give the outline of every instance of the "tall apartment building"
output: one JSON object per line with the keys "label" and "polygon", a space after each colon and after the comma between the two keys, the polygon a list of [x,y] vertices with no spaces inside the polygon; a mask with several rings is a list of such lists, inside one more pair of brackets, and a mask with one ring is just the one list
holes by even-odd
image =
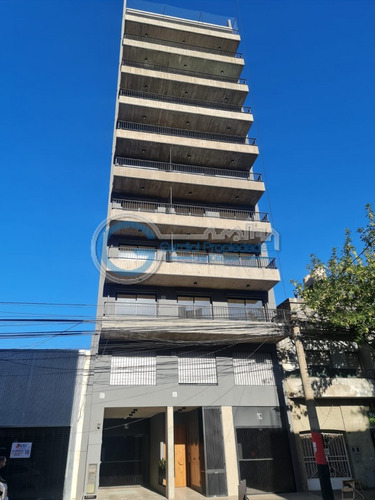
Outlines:
{"label": "tall apartment building", "polygon": [[206,496],[236,495],[239,480],[244,478],[252,491],[291,491],[295,487],[289,452],[288,426],[274,344],[283,337],[282,312],[275,309],[272,289],[280,277],[274,258],[268,256],[262,243],[272,234],[268,215],[258,210],[258,203],[265,190],[261,175],[252,169],[259,152],[255,140],[247,136],[254,117],[244,104],[249,89],[241,75],[245,61],[238,51],[240,36],[230,23],[221,25],[128,9],[124,13],[106,238],[103,253],[98,305],[100,333],[92,348],[92,393],[88,397],[82,470],[82,490],[87,498],[96,498],[100,487],[141,484],[174,499],[175,488],[190,487]]}

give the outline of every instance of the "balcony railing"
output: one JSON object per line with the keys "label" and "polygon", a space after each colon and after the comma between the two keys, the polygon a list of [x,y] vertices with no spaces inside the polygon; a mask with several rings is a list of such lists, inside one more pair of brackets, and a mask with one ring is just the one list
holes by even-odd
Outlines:
{"label": "balcony railing", "polygon": [[210,48],[196,45],[192,45],[182,42],[178,42],[161,39],[150,37],[146,35],[137,35],[133,34],[125,33],[124,38],[152,43],[171,47],[182,48],[190,49],[194,51],[209,53],[218,54],[230,57],[238,58],[242,59],[243,55],[238,52],[232,52],[226,51],[219,49]]}
{"label": "balcony railing", "polygon": [[192,205],[171,204],[154,202],[149,202],[132,200],[120,199],[116,198],[112,200],[112,208],[114,209],[118,208],[130,211],[153,212],[153,213],[200,217],[204,217],[250,221],[263,222],[269,222],[268,215],[267,213],[215,207],[208,207]]}
{"label": "balcony railing", "polygon": [[223,74],[215,75],[211,73],[206,73],[198,72],[182,68],[178,68],[172,67],[161,66],[149,63],[147,61],[143,62],[134,61],[123,59],[122,64],[124,65],[163,72],[183,75],[183,74],[199,78],[206,79],[216,80],[220,81],[237,83],[242,84],[246,84],[246,80],[242,78],[227,76]]}
{"label": "balcony railing", "polygon": [[241,112],[249,114],[251,113],[251,108],[246,106],[242,106],[230,104],[207,101],[198,100],[172,96],[168,95],[163,95],[146,92],[132,90],[126,89],[120,89],[119,94],[121,96],[126,96],[133,97],[142,98],[150,100],[181,104],[186,105],[198,107],[204,107],[212,109],[217,109],[237,112]]}
{"label": "balcony railing", "polygon": [[104,316],[122,316],[121,321],[125,315],[131,319],[135,317],[140,318],[169,318],[184,319],[217,320],[243,321],[256,322],[265,322],[286,323],[289,319],[288,311],[278,309],[233,307],[225,305],[221,306],[212,305],[206,306],[202,306],[193,304],[189,305],[184,305],[176,303],[168,304],[161,304],[157,302],[150,304],[123,301],[109,302],[104,302]]}
{"label": "balcony railing", "polygon": [[164,261],[168,263],[195,264],[229,266],[252,268],[277,269],[275,258],[260,256],[233,254],[212,253],[204,252],[176,251],[165,251],[155,248],[146,249],[132,248],[120,249],[118,255],[114,255],[112,247],[109,250],[109,257],[124,259],[134,262],[143,261],[150,258],[156,261]]}
{"label": "balcony railing", "polygon": [[149,169],[158,170],[166,172],[174,172],[192,174],[209,176],[237,178],[257,182],[262,182],[262,177],[260,173],[256,173],[250,172],[225,169],[219,169],[199,166],[191,165],[160,162],[119,157],[115,157],[115,166],[127,166],[145,169]]}
{"label": "balcony railing", "polygon": [[117,122],[118,129],[135,131],[181,137],[185,137],[197,139],[214,141],[249,145],[256,146],[256,141],[254,138],[226,135],[211,133],[206,133],[174,128],[157,126],[130,122],[120,121]]}

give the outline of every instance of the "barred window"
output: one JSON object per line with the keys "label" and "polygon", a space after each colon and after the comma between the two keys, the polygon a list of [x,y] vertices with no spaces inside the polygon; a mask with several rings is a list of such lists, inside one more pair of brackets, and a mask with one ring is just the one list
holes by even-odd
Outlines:
{"label": "barred window", "polygon": [[124,385],[137,386],[156,385],[156,357],[155,353],[150,352],[148,353],[137,353],[125,354],[121,356],[112,356],[111,361],[110,385]]}
{"label": "barred window", "polygon": [[233,359],[234,379],[235,385],[276,385],[273,369],[272,356],[267,353],[251,353],[241,352],[233,354]]}
{"label": "barred window", "polygon": [[214,355],[209,353],[190,353],[186,354],[180,354],[178,357],[178,380],[179,384],[201,384],[212,385],[217,384],[217,376],[216,359]]}

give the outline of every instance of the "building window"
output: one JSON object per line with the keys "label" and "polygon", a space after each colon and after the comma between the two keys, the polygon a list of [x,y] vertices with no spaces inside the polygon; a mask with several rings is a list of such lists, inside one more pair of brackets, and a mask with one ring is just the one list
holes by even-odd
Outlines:
{"label": "building window", "polygon": [[327,366],[325,367],[331,366],[331,359],[329,351],[319,350],[306,350],[305,353],[308,366]]}
{"label": "building window", "polygon": [[361,365],[359,356],[358,352],[354,351],[346,352],[345,351],[346,368],[356,370],[361,370]]}
{"label": "building window", "polygon": [[[342,481],[350,479],[352,475],[345,441],[345,437],[343,433],[335,432],[322,432],[323,443],[327,458],[332,485],[334,489],[339,489],[342,485]],[[318,472],[314,454],[314,448],[310,433],[303,431],[300,435],[302,445],[305,470],[309,486],[318,485]]]}
{"label": "building window", "polygon": [[179,384],[194,384],[217,385],[217,374],[216,359],[214,354],[206,353],[190,353],[186,354],[179,354],[178,359],[178,380]]}
{"label": "building window", "polygon": [[257,353],[253,354],[251,353],[242,352],[233,354],[233,361],[234,379],[235,385],[245,385],[247,386],[258,385],[262,386],[267,385],[276,385],[273,369],[272,356],[267,353]]}
{"label": "building window", "polygon": [[157,306],[156,295],[146,294],[117,294],[116,300],[115,311],[115,315],[140,316],[148,316],[155,317],[157,312]]}
{"label": "building window", "polygon": [[263,304],[261,300],[253,299],[232,298],[228,298],[228,313],[230,319],[239,319],[248,320],[255,319],[253,320],[265,319],[265,309],[263,308]]}
{"label": "building window", "polygon": [[330,352],[325,350],[305,350],[305,355],[309,373],[310,376],[315,376],[319,377],[323,376],[327,376],[330,368],[331,368],[331,359]]}
{"label": "building window", "polygon": [[156,357],[155,353],[150,352],[146,353],[136,353],[126,354],[122,356],[112,356],[111,361],[110,385],[120,385],[139,386],[156,385]]}
{"label": "building window", "polygon": [[181,296],[177,297],[179,316],[181,318],[197,318],[212,317],[211,297]]}

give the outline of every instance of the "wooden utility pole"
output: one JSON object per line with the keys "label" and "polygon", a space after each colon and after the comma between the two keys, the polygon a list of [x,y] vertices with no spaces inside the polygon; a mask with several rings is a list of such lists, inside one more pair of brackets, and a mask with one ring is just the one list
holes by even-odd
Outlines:
{"label": "wooden utility pole", "polygon": [[301,338],[300,328],[297,320],[292,327],[292,338],[295,344],[296,351],[305,399],[308,417],[311,430],[311,434],[315,460],[317,466],[322,496],[323,500],[333,500],[334,498],[330,477],[329,469],[325,453],[324,446],[315,403],[313,390],[310,383],[305,354]]}

